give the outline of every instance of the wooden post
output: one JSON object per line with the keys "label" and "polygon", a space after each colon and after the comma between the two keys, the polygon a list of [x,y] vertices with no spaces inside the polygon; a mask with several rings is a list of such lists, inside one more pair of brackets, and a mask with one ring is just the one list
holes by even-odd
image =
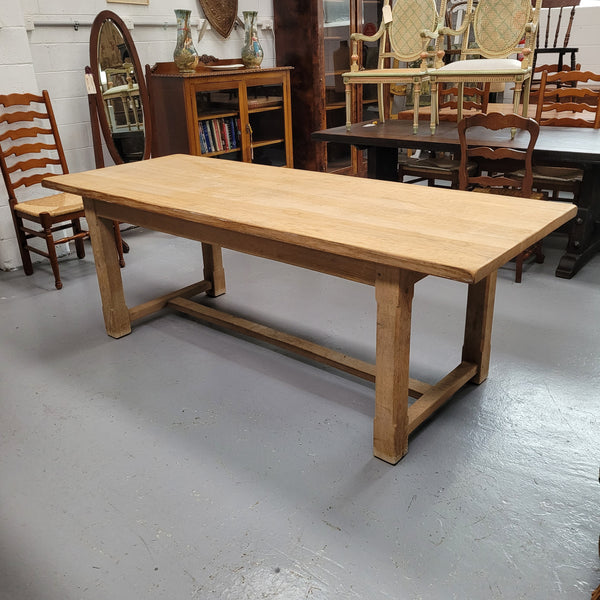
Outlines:
{"label": "wooden post", "polygon": [[94,255],[96,270],[102,302],[102,307],[107,334],[113,337],[118,338],[131,333],[131,325],[129,311],[125,302],[123,287],[114,235],[113,221],[100,217],[96,213],[94,200],[87,198],[83,198],[86,218],[89,228]]}
{"label": "wooden post", "polygon": [[469,285],[466,315],[464,341],[461,360],[477,364],[478,368],[477,374],[471,381],[478,384],[483,382],[487,377],[489,365],[491,346],[491,337],[494,306],[497,272],[495,271],[477,283]]}
{"label": "wooden post", "polygon": [[377,305],[376,372],[376,394],[374,428],[374,456],[395,465],[408,451],[408,403],[411,315],[415,278],[413,273],[390,267],[386,267],[378,270],[375,286]]}
{"label": "wooden post", "polygon": [[204,279],[211,282],[212,286],[210,290],[207,291],[207,295],[214,297],[225,294],[226,290],[225,276],[224,271],[222,257],[222,250],[220,246],[206,243],[202,243],[202,248],[204,267]]}

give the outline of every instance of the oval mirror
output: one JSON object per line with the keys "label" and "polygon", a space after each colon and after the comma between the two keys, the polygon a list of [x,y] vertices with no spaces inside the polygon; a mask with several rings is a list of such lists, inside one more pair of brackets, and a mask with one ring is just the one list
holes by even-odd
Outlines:
{"label": "oval mirror", "polygon": [[110,11],[102,11],[96,17],[92,25],[90,41],[90,64],[96,90],[96,101],[98,117],[108,151],[116,164],[150,158],[151,137],[148,94],[143,74],[135,46],[126,25],[117,15]]}

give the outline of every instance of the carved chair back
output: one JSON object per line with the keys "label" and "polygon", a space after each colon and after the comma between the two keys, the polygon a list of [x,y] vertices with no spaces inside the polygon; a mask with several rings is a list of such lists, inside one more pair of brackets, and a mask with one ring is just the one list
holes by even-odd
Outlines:
{"label": "carved chair back", "polygon": [[[533,178],[532,161],[533,150],[539,134],[539,125],[535,120],[514,114],[489,113],[474,115],[461,120],[458,124],[458,131],[461,150],[461,167],[459,177],[459,183],[460,189],[468,190],[474,188],[491,188],[499,191],[508,188],[518,195],[531,198]],[[525,150],[507,147],[469,146],[468,131],[474,127],[481,127],[494,131],[507,130],[507,141],[510,137],[512,130],[529,132],[529,143]],[[479,163],[479,171],[472,175],[465,166],[471,161]],[[518,177],[512,174],[521,169],[521,173]]]}

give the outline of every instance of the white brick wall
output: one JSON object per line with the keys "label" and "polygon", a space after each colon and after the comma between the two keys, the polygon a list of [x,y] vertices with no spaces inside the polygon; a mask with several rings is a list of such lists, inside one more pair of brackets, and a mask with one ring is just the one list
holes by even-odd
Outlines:
{"label": "white brick wall", "polygon": [[[0,2],[0,22],[2,26],[0,33],[0,94],[29,91],[37,93],[38,89],[28,40],[24,25],[23,15],[19,1]],[[22,266],[13,228],[6,190],[4,184],[0,181],[0,269],[10,269]]]}

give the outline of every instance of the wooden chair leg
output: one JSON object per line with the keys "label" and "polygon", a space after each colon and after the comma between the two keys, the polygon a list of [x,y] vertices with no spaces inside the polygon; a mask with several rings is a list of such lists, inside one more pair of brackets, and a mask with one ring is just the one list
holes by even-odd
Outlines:
{"label": "wooden chair leg", "polygon": [[28,275],[33,275],[33,266],[30,253],[28,248],[28,244],[23,229],[23,219],[15,215],[14,218],[14,223],[22,262],[25,274]]}
{"label": "wooden chair leg", "polygon": [[535,247],[536,263],[541,264],[545,261],[545,257],[543,253],[542,241],[538,242]]}
{"label": "wooden chair leg", "polygon": [[55,285],[56,289],[61,289],[63,285],[60,278],[58,259],[52,230],[52,224],[50,216],[48,213],[41,214],[41,224],[44,232],[44,236],[46,243],[48,255],[55,280]]}
{"label": "wooden chair leg", "polygon": [[517,283],[521,283],[522,279],[523,261],[524,261],[525,253],[523,252],[517,256],[515,260],[516,266],[515,282]]}
{"label": "wooden chair leg", "polygon": [[125,266],[124,253],[124,248],[118,220],[113,222],[114,232],[114,237],[118,255],[119,264],[122,268]]}
{"label": "wooden chair leg", "polygon": [[[84,243],[83,239],[76,239],[75,242],[76,252],[79,259],[85,258],[85,250]],[[78,235],[82,230],[80,220],[79,218],[71,220],[72,225],[73,233]]]}

